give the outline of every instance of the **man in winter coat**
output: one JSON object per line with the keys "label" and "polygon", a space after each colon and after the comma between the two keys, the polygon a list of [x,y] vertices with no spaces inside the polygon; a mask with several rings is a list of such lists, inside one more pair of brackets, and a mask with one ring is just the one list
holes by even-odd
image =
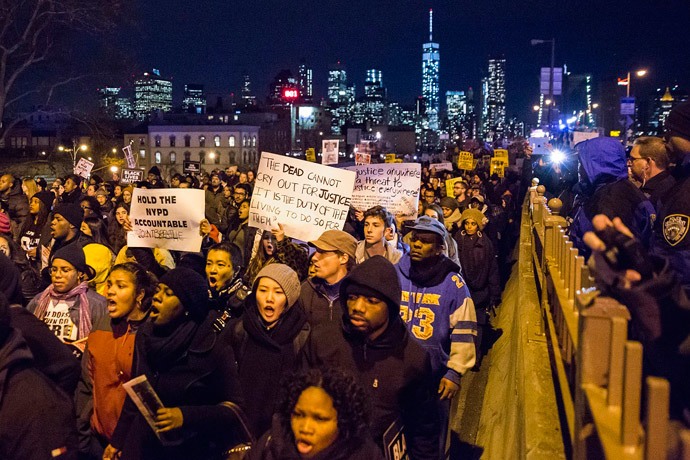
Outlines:
{"label": "man in winter coat", "polygon": [[16,237],[17,233],[22,226],[29,213],[29,205],[27,197],[22,190],[20,181],[15,179],[11,174],[5,174],[0,179],[0,198],[10,217],[12,234]]}
{"label": "man in winter coat", "polygon": [[400,316],[401,289],[394,266],[382,256],[374,256],[354,268],[340,286],[340,301],[343,306],[343,314],[339,323],[325,323],[314,328],[304,349],[304,363],[310,367],[327,366],[336,366],[352,373],[363,388],[367,389],[372,402],[371,421],[372,438],[383,446],[383,434],[396,422],[402,424],[411,460],[431,459],[436,460],[440,459],[439,442],[440,426],[429,357],[422,347],[410,336]]}
{"label": "man in winter coat", "polygon": [[648,249],[650,243],[655,213],[653,206],[640,190],[628,179],[627,161],[623,147],[615,138],[598,137],[578,144],[579,169],[580,181],[576,186],[578,194],[578,202],[575,206],[573,221],[569,228],[569,233],[575,247],[587,258],[591,252],[583,241],[584,233],[594,230],[591,223],[593,217],[598,214],[603,214],[611,218],[618,216],[623,222]]}
{"label": "man in winter coat", "polygon": [[211,175],[211,182],[205,193],[205,215],[212,225],[219,226],[220,224],[221,218],[225,212],[225,206],[223,205],[224,199],[224,189],[220,181],[219,175],[215,173]]}
{"label": "man in winter coat", "polygon": [[353,236],[343,231],[337,230],[327,230],[316,240],[308,243],[317,250],[313,256],[313,260],[316,271],[315,277],[303,281],[299,301],[299,306],[305,313],[309,322],[313,327],[325,322],[338,322],[342,313],[340,304],[338,300],[340,293],[340,286],[342,281],[355,264],[355,257],[357,242]]}
{"label": "man in winter coat", "polygon": [[476,316],[473,302],[463,278],[458,272],[459,267],[442,253],[445,228],[440,222],[427,216],[422,216],[411,226],[412,238],[410,253],[405,255],[396,266],[397,272],[402,289],[401,315],[411,334],[431,356],[432,376],[441,400],[440,409],[442,428],[441,447],[445,449],[445,437],[450,408],[449,402],[458,391],[461,376],[475,364],[475,339],[477,332]]}
{"label": "man in winter coat", "polygon": [[64,185],[64,193],[60,196],[58,201],[61,203],[73,203],[78,205],[81,202],[83,195],[80,188],[82,180],[80,176],[73,174],[67,175]]}
{"label": "man in winter coat", "polygon": [[4,295],[0,294],[0,428],[0,458],[18,460],[50,459],[77,459],[77,437],[75,420],[71,397],[64,393],[55,383],[35,368],[33,357],[21,333],[10,325],[9,304]]}

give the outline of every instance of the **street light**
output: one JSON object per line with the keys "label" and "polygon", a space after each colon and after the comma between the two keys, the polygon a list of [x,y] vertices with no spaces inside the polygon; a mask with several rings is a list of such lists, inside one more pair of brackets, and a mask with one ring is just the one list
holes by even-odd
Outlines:
{"label": "street light", "polygon": [[84,152],[88,150],[88,146],[85,144],[78,145],[78,139],[74,138],[72,140],[72,148],[70,149],[61,145],[57,147],[60,152],[67,152],[71,155],[73,162],[73,169],[76,165],[77,161],[77,155],[79,151]]}
{"label": "street light", "polygon": [[117,153],[117,149],[116,148],[112,148],[112,152],[113,154]]}
{"label": "street light", "polygon": [[638,70],[636,73],[636,74],[638,77],[642,77],[646,75],[647,74],[647,70],[643,70]]}
{"label": "street light", "polygon": [[592,109],[597,109],[599,106],[599,104],[597,103],[593,103],[592,105]]}
{"label": "street light", "polygon": [[110,171],[113,173],[117,173],[119,169],[118,166],[113,165],[113,166],[110,167]]}
{"label": "street light", "polygon": [[[629,70],[627,74],[626,97],[630,98],[631,77],[631,73]],[[636,77],[643,77],[647,75],[648,71],[645,69],[640,69],[635,72]]]}
{"label": "street light", "polygon": [[86,151],[88,149],[87,145],[83,144],[80,147],[80,148],[82,151]]}
{"label": "street light", "polygon": [[540,110],[540,106],[538,105],[534,105],[533,108],[534,111],[538,111]]}

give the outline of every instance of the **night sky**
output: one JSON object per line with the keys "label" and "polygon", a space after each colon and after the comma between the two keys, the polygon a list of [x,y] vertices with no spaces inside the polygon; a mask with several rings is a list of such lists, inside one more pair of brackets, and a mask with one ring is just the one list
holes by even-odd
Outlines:
{"label": "night sky", "polygon": [[173,77],[178,101],[184,83],[203,83],[208,92],[239,91],[243,70],[249,72],[256,92],[262,99],[267,94],[268,84],[281,68],[291,68],[294,75],[302,57],[314,68],[315,95],[325,97],[328,65],[337,61],[343,62],[361,95],[366,68],[381,68],[390,98],[409,105],[421,92],[421,46],[428,38],[428,9],[434,8],[434,41],[440,43],[441,56],[440,79],[442,99],[446,90],[464,90],[471,86],[477,90],[489,56],[504,56],[507,60],[507,97],[508,115],[528,113],[538,98],[538,74],[540,66],[549,66],[550,45],[530,46],[530,38],[556,38],[556,65],[566,64],[573,73],[593,72],[595,81],[625,76],[625,72],[643,67],[651,70],[647,80],[636,87],[649,91],[655,86],[677,84],[690,88],[690,4],[687,0],[567,1],[464,0],[458,1],[366,0],[302,0],[289,2],[274,0],[235,1],[221,0],[139,0],[128,15],[132,22],[121,30],[118,47],[140,71],[156,67],[165,75]]}

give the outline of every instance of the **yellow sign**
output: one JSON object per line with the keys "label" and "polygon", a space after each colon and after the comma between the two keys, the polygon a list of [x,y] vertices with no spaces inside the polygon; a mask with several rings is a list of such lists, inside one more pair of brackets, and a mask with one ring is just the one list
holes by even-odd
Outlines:
{"label": "yellow sign", "polygon": [[620,137],[621,131],[616,131],[612,130],[611,132],[610,130],[610,137]]}
{"label": "yellow sign", "polygon": [[474,162],[473,153],[464,151],[459,153],[458,160],[458,168],[464,170],[470,170],[474,169],[473,164]]}
{"label": "yellow sign", "polygon": [[504,149],[495,149],[494,152],[494,158],[505,158],[507,163],[509,157],[508,156],[508,151]]}
{"label": "yellow sign", "polygon": [[306,160],[312,162],[316,162],[315,149],[313,148],[308,148],[306,151]]}
{"label": "yellow sign", "polygon": [[455,178],[449,179],[445,181],[446,189],[446,196],[453,197],[454,197],[453,189],[456,182],[460,182],[464,179],[462,177],[459,177]]}
{"label": "yellow sign", "polygon": [[403,159],[396,159],[391,162],[393,163],[403,163]]}
{"label": "yellow sign", "polygon": [[490,166],[490,175],[493,175],[495,173],[500,177],[504,177],[504,169],[508,164],[507,159],[503,158],[497,158],[495,157],[491,159]]}
{"label": "yellow sign", "polygon": [[396,155],[392,153],[385,155],[385,163],[395,163],[396,157]]}

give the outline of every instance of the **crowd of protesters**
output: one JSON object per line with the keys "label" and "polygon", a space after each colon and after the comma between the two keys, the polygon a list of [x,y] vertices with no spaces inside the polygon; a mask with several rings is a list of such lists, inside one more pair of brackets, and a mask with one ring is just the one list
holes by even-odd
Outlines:
{"label": "crowd of protesters", "polygon": [[[488,164],[471,171],[439,171],[423,165],[418,218],[406,221],[380,206],[351,210],[343,230],[327,230],[314,241],[297,241],[286,235],[282,224],[263,232],[248,225],[254,173],[231,167],[197,177],[178,175],[164,179],[154,166],[139,188],[204,188],[206,217],[199,226],[204,240],[198,253],[126,246],[133,186],[70,175],[48,184],[42,179],[22,181],[6,173],[0,181],[0,458],[218,459],[231,447],[250,442],[249,459],[382,459],[392,436],[402,432],[410,459],[444,459],[448,448],[450,406],[467,372],[477,371],[492,339],[490,319],[501,301],[520,227],[521,205],[534,174],[547,184],[547,195],[560,195],[571,218],[570,234],[582,251],[591,251],[601,287],[627,304],[632,314],[632,336],[645,345],[645,372],[671,381],[673,416],[688,423],[690,367],[689,248],[690,105],[681,104],[670,114],[666,139],[639,138],[628,157],[619,141],[601,137],[578,145],[575,172],[535,155],[524,141],[510,147],[511,165],[501,175],[488,173]],[[144,375],[161,401],[150,418],[127,394],[124,383]],[[610,248],[615,245],[623,256],[613,263]]]}

